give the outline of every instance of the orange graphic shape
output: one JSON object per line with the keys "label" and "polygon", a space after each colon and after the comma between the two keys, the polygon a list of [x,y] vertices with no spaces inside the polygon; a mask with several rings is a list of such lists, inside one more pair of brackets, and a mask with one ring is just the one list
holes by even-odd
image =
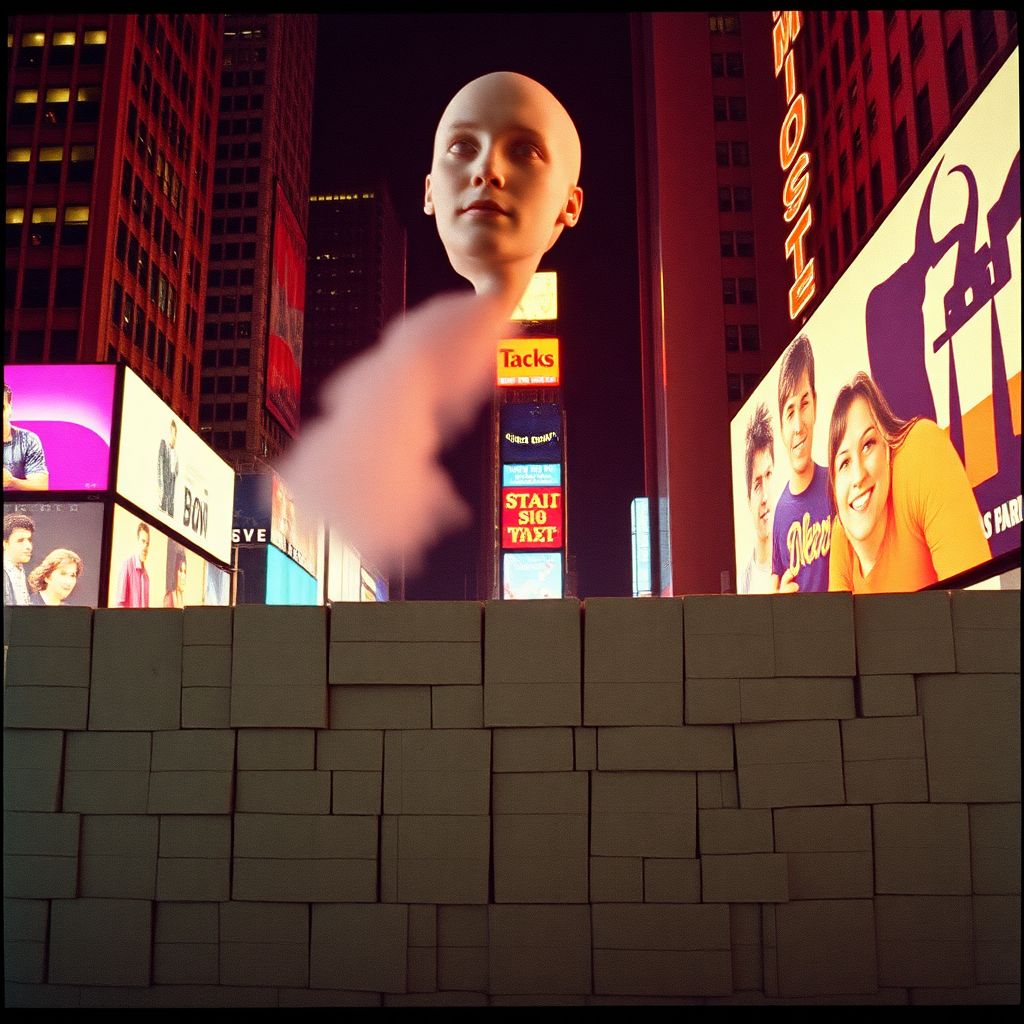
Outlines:
{"label": "orange graphic shape", "polygon": [[[991,394],[961,416],[965,453],[965,467],[972,489],[998,472],[998,458],[996,446],[993,400]],[[1019,372],[1007,382],[1011,411],[1011,417],[1014,433],[1019,435],[1021,431],[1021,373]],[[949,427],[944,430],[949,434]]]}

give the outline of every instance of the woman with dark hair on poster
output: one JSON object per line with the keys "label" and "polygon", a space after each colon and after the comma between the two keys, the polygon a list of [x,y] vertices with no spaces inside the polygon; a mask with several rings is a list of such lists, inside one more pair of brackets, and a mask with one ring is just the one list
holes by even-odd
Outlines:
{"label": "woman with dark hair on poster", "polygon": [[28,576],[29,588],[33,591],[32,604],[56,607],[62,605],[74,590],[78,580],[84,574],[84,562],[78,554],[68,549],[59,548],[50,552],[46,557]]}
{"label": "woman with dark hair on poster", "polygon": [[174,558],[174,564],[173,587],[164,595],[163,608],[185,608],[184,596],[187,574],[187,563],[185,550],[177,546]]}
{"label": "woman with dark hair on poster", "polygon": [[873,380],[862,371],[839,390],[832,412],[829,439],[829,501],[838,521],[833,524],[830,560],[830,590],[850,590],[856,593],[917,591],[991,559],[975,497],[963,464],[946,434],[932,420],[917,418],[907,421],[896,416]]}

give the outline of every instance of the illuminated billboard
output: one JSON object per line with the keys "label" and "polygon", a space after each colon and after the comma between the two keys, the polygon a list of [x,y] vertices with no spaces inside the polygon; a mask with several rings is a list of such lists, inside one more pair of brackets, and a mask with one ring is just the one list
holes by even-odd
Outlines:
{"label": "illuminated billboard", "polygon": [[235,475],[231,466],[222,459],[134,373],[126,368],[125,372],[116,487],[118,493],[219,560],[229,563],[231,555],[233,508]]}
{"label": "illuminated billboard", "polygon": [[233,543],[274,544],[310,573],[316,575],[319,563],[318,554],[319,528],[298,514],[290,491],[276,472],[259,474],[242,474],[237,478],[234,505]]}
{"label": "illuminated billboard", "polygon": [[560,463],[562,455],[562,418],[561,407],[555,403],[508,403],[500,406],[500,453],[502,463]]}
{"label": "illuminated billboard", "polygon": [[562,482],[561,463],[514,463],[502,465],[502,487],[559,487]]}
{"label": "illuminated billboard", "polygon": [[544,487],[522,488],[507,487],[502,489],[502,548],[510,550],[531,550],[561,548],[563,540],[563,512],[562,491],[560,487]]}
{"label": "illuminated billboard", "polygon": [[530,386],[555,386],[559,384],[559,354],[557,338],[519,338],[499,342],[497,354],[497,385],[517,387]]}
{"label": "illuminated billboard", "polygon": [[108,607],[155,608],[179,608],[211,604],[226,604],[230,602],[229,574],[119,505],[115,505],[112,531]]}
{"label": "illuminated billboard", "polygon": [[16,502],[7,500],[4,504],[4,605],[27,604],[49,606],[97,606],[99,602],[99,585],[102,539],[105,506],[99,501],[68,501]]}
{"label": "illuminated billboard", "polygon": [[106,490],[108,486],[116,366],[104,364],[89,365],[11,365],[4,368],[5,393],[4,412],[4,491],[47,490],[51,491]]}
{"label": "illuminated billboard", "polygon": [[306,242],[297,220],[286,199],[281,185],[277,182],[275,196],[275,214],[270,291],[266,406],[293,437],[298,435],[305,290]]}
{"label": "illuminated billboard", "polygon": [[544,321],[557,319],[557,271],[535,272],[525,293],[511,316],[511,321]]}
{"label": "illuminated billboard", "polygon": [[265,602],[269,605],[314,605],[318,603],[317,580],[284,553],[270,545],[266,550],[266,581]]}
{"label": "illuminated billboard", "polygon": [[911,591],[941,582],[1021,546],[1021,335],[1018,51],[1014,51],[731,423],[737,582],[740,593],[771,589],[774,579],[785,590]]}
{"label": "illuminated billboard", "polygon": [[558,551],[548,552],[508,552],[503,555],[503,598],[509,600],[560,599],[563,595],[562,574],[562,553]]}

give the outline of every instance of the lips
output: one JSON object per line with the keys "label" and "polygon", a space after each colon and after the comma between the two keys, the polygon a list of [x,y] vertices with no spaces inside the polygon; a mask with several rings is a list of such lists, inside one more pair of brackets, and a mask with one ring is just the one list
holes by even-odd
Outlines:
{"label": "lips", "polygon": [[856,512],[860,513],[865,510],[873,493],[873,487],[865,491],[849,502],[850,507]]}
{"label": "lips", "polygon": [[462,213],[467,214],[490,215],[508,215],[507,211],[499,204],[493,200],[481,199],[473,202],[463,209]]}

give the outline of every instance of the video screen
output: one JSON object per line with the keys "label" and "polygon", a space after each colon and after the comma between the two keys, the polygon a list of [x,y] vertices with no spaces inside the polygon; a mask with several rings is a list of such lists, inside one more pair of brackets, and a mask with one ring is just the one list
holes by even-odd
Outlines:
{"label": "video screen", "polygon": [[563,595],[562,552],[508,552],[503,554],[503,598],[509,600],[560,599]]}
{"label": "video screen", "polygon": [[845,590],[856,593],[914,591],[946,581],[1021,546],[1021,254],[1018,54],[1015,50],[731,422],[731,437],[737,588],[740,593]]}

